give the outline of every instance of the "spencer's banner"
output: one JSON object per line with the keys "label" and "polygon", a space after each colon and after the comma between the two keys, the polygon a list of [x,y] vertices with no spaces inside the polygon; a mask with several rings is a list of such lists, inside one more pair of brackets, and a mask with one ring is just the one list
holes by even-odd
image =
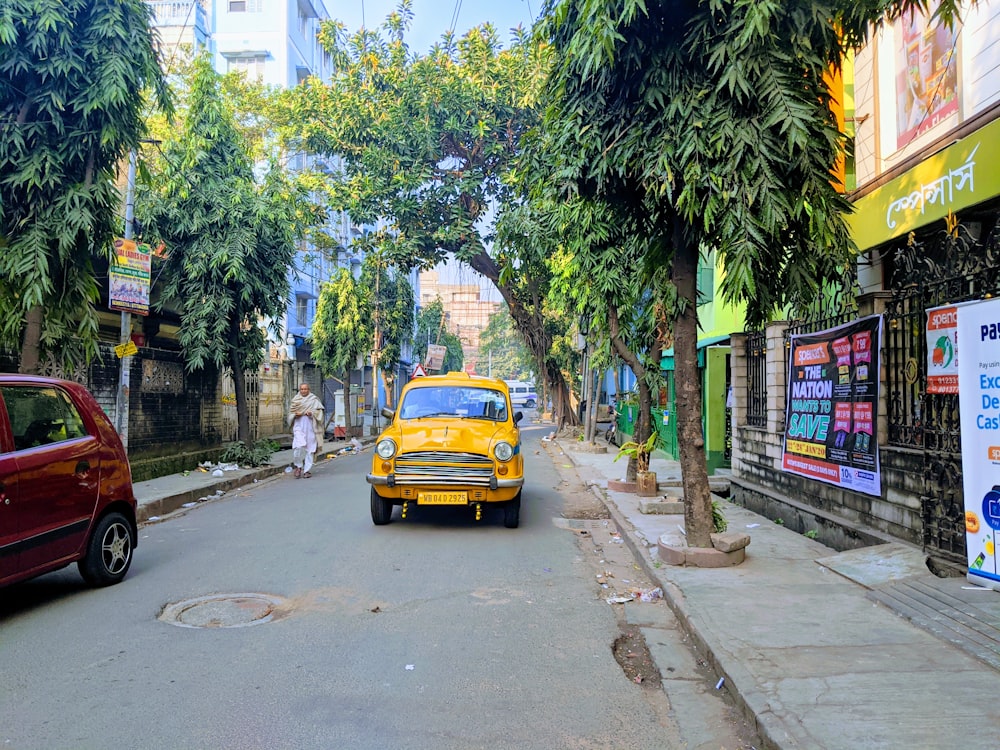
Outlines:
{"label": "spencer's banner", "polygon": [[881,316],[871,316],[819,333],[791,336],[782,467],[784,471],[833,484],[851,490],[877,496],[881,494],[879,455],[875,429],[877,421]]}

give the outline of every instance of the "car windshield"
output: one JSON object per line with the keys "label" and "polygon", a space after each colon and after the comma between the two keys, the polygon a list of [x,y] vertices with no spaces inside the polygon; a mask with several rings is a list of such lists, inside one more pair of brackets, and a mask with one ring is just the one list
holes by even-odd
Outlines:
{"label": "car windshield", "polygon": [[507,421],[507,401],[502,391],[488,388],[454,385],[456,386],[433,386],[413,388],[405,394],[399,408],[398,415],[403,419],[417,419],[429,417],[449,417],[498,421]]}

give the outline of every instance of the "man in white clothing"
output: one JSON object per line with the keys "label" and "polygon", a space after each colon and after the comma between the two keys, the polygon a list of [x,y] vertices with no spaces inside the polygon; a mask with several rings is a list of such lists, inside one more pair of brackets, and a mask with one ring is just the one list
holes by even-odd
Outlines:
{"label": "man in white clothing", "polygon": [[292,400],[288,421],[292,429],[293,440],[292,444],[293,454],[294,474],[296,478],[302,477],[310,478],[315,455],[322,448],[324,436],[323,404],[317,396],[311,393],[308,383],[302,383],[299,387],[299,392]]}

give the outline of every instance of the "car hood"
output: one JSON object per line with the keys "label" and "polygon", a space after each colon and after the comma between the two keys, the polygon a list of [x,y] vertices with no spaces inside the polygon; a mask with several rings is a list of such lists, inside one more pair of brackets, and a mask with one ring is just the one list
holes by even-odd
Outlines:
{"label": "car hood", "polygon": [[493,442],[505,436],[508,430],[492,423],[486,423],[481,420],[467,420],[449,419],[445,420],[423,419],[407,421],[406,428],[398,431],[394,436],[399,446],[399,453],[437,450],[453,452],[465,452],[487,454]]}

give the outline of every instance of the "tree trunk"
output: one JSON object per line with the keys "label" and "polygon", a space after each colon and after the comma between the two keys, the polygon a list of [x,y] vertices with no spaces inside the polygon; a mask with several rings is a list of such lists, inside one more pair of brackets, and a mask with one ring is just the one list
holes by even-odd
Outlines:
{"label": "tree trunk", "polygon": [[[647,370],[637,354],[627,346],[621,334],[621,327],[617,309],[613,304],[608,306],[609,338],[612,348],[630,368],[636,376],[638,395],[637,418],[632,440],[641,445],[647,441],[652,433],[651,416],[652,394],[647,375]],[[650,361],[659,363],[664,339],[657,335],[651,345],[650,352]],[[630,456],[626,473],[626,481],[635,482],[638,468],[637,459]]]}
{"label": "tree trunk", "polygon": [[702,419],[702,400],[701,381],[697,359],[698,320],[696,308],[698,248],[686,242],[681,231],[679,227],[674,231],[675,245],[672,278],[676,288],[680,311],[674,322],[674,354],[678,445],[684,495],[686,542],[691,547],[710,548],[712,528],[711,497],[709,488]]}
{"label": "tree trunk", "polygon": [[26,316],[26,321],[22,342],[19,372],[25,374],[39,374],[41,367],[41,355],[40,342],[43,320],[43,308],[37,304],[29,310]]}
{"label": "tree trunk", "polygon": [[507,303],[516,328],[521,334],[526,346],[539,365],[539,370],[543,375],[552,398],[554,419],[557,431],[567,425],[578,426],[580,422],[570,403],[570,392],[564,376],[557,363],[549,357],[552,341],[545,331],[541,300],[537,300],[530,310],[522,301],[516,297],[512,289],[500,281],[500,270],[493,258],[483,249],[469,260],[469,265],[491,281]]}
{"label": "tree trunk", "polygon": [[394,395],[393,391],[394,375],[390,372],[382,369],[381,374],[385,396],[385,402],[381,406],[391,409],[394,408]]}
{"label": "tree trunk", "polygon": [[243,368],[243,364],[238,355],[238,348],[235,341],[238,341],[238,328],[234,325],[234,341],[230,343],[229,352],[230,365],[235,393],[238,426],[237,433],[237,439],[249,445],[250,441],[250,428],[248,404],[246,390],[246,375]]}

